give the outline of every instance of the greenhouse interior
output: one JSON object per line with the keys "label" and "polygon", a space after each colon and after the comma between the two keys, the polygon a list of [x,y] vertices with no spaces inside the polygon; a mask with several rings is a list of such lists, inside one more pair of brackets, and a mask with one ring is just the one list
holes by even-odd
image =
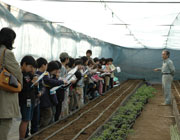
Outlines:
{"label": "greenhouse interior", "polygon": [[[0,111],[0,140],[180,140],[180,60],[178,60],[180,53],[180,1],[159,0],[56,0],[0,0],[0,63],[1,67],[0,76]],[[8,78],[8,82],[4,82],[3,77]],[[11,83],[12,77],[16,80]]]}

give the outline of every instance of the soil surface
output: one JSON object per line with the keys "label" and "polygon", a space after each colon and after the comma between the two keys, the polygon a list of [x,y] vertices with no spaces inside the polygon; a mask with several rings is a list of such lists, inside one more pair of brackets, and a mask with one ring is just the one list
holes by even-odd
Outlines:
{"label": "soil surface", "polygon": [[[173,93],[174,96],[177,104],[177,106],[180,113],[180,82],[179,81],[174,81],[172,88],[173,87],[174,90],[176,86],[177,91],[176,92],[174,92],[174,94]],[[178,91],[178,92],[177,92]]]}
{"label": "soil surface", "polygon": [[124,95],[119,98],[94,124],[83,132],[77,139],[80,140],[86,140],[99,126],[103,124],[106,119],[113,113],[120,104],[125,97],[135,89],[135,87],[141,82],[138,80],[131,80],[127,82],[126,82],[119,87],[113,89],[103,96],[100,97],[87,105],[76,113],[64,120],[59,122],[58,124],[54,125],[38,135],[33,137],[32,139],[35,140],[41,140],[45,138],[51,134],[58,129],[60,129],[71,121],[75,119],[84,112],[91,108],[102,100],[108,96],[112,94],[112,96],[111,96],[95,107],[92,110],[85,114],[76,121],[69,126],[65,129],[63,130],[55,136],[49,139],[52,140],[71,140],[81,129],[85,127],[98,117],[105,109],[123,93]]}
{"label": "soil surface", "polygon": [[[154,94],[156,96],[150,99],[148,104],[146,105],[145,106],[141,114],[136,121],[134,127],[133,126],[134,131],[128,136],[127,140],[170,140],[170,127],[173,123],[174,125],[174,120],[171,106],[160,106],[160,102],[161,104],[164,100],[164,97],[162,92],[162,88],[161,85],[155,85],[152,87],[156,88],[158,92]],[[172,92],[175,92],[174,88],[172,88]]]}

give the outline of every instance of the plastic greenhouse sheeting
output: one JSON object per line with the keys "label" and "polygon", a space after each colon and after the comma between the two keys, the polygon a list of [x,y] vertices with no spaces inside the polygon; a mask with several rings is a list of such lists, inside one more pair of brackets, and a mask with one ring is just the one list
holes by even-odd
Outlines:
{"label": "plastic greenhouse sheeting", "polygon": [[[173,33],[178,34],[180,33],[180,30],[175,30],[180,27],[177,22],[178,18],[180,3],[171,3],[174,1],[169,0],[170,3],[124,3],[129,1],[132,2],[158,2],[154,0],[123,0],[125,1],[117,0],[78,0],[59,0],[28,0],[1,0],[7,3],[29,12],[36,14],[43,17],[48,20],[54,22],[58,22],[62,25],[77,31],[113,44],[133,48],[163,48],[165,47],[175,49],[179,49],[179,39],[174,37]],[[160,2],[165,2],[168,0],[157,0]],[[170,41],[178,41],[175,44]]]}
{"label": "plastic greenhouse sheeting", "polygon": [[[27,54],[31,54],[36,58],[41,56],[46,58],[49,60],[58,60],[60,52],[68,52],[69,56],[75,57],[84,56],[87,49],[91,49],[93,52],[93,57],[103,57],[107,58],[112,57],[116,66],[120,66],[122,71],[118,76],[120,80],[133,79],[145,79],[149,81],[160,81],[162,74],[153,72],[153,68],[160,67],[162,63],[161,54],[162,49],[149,49],[141,47],[139,48],[128,48],[116,45],[99,40],[88,36],[70,29],[63,26],[57,25],[47,21],[43,18],[33,14],[23,11],[19,11],[17,18],[15,17],[7,10],[0,4],[0,27],[3,27],[7,26],[13,28],[17,34],[14,46],[17,48],[13,50],[19,62],[23,56]],[[180,75],[180,61],[178,60],[180,55],[180,51],[174,50],[170,50],[171,54],[171,58],[174,62],[176,68],[176,72],[175,79],[179,79]],[[168,39],[175,45],[178,46],[178,41],[172,40],[178,38],[174,31],[171,35],[175,35]],[[172,30],[178,31],[173,25]],[[34,22],[39,21],[41,22]],[[121,38],[118,39],[121,40]]]}

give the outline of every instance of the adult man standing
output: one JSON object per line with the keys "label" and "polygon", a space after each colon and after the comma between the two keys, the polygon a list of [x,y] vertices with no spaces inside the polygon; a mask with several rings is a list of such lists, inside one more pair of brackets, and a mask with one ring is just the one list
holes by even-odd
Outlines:
{"label": "adult man standing", "polygon": [[169,59],[170,53],[169,51],[165,50],[163,52],[162,50],[162,55],[163,61],[162,68],[158,68],[153,70],[156,71],[161,71],[162,73],[162,86],[164,93],[165,98],[165,102],[160,104],[163,105],[170,105],[171,103],[171,84],[173,80],[173,77],[175,72],[175,68],[173,63],[172,60]]}

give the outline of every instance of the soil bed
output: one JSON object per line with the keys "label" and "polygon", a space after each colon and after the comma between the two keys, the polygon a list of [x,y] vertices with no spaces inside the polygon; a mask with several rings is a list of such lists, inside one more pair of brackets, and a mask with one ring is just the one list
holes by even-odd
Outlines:
{"label": "soil bed", "polygon": [[[107,111],[105,111],[103,115],[92,125],[85,130],[79,137],[76,138],[79,140],[86,140],[99,126],[103,124],[106,119],[113,113],[120,104],[125,97],[134,90],[140,82],[140,80],[130,80],[115,88],[111,90],[104,95],[91,102],[80,110],[71,116],[65,119],[54,125],[37,135],[31,138],[31,140],[42,140],[46,138],[46,137],[50,135],[57,130],[63,127],[70,122],[78,117],[84,112],[90,109],[92,109],[91,110],[83,115],[73,123],[67,127],[51,138],[49,139],[52,140],[71,140],[81,129],[85,127],[98,117],[111,103],[112,105],[112,106],[109,107]],[[98,104],[96,107],[92,108],[94,106],[102,100],[105,99],[102,103]],[[112,103],[112,102],[116,100],[117,99],[117,100],[113,105]],[[119,99],[117,97],[121,96]],[[109,97],[106,99],[104,98]],[[124,93],[123,94],[123,95],[120,94]]]}

